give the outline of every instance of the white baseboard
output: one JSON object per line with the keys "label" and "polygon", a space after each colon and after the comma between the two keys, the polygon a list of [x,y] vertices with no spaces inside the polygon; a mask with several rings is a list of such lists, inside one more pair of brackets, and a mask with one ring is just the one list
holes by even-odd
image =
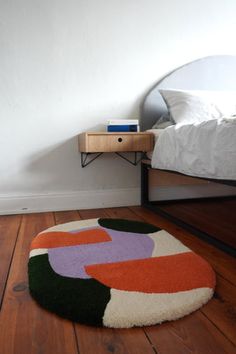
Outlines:
{"label": "white baseboard", "polygon": [[96,190],[90,191],[79,191],[72,193],[64,193],[42,194],[11,196],[0,196],[0,215],[16,214],[38,212],[55,211],[70,210],[115,207],[134,205],[140,205],[140,190],[137,188],[130,188],[128,189]]}

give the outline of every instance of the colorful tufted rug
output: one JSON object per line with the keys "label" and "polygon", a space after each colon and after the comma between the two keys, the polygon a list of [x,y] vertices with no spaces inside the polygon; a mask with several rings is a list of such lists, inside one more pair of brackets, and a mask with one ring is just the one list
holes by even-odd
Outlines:
{"label": "colorful tufted rug", "polygon": [[32,242],[28,267],[29,279],[29,286],[31,294],[41,306],[61,316],[77,322],[91,325],[121,328],[136,326],[150,325],[180,318],[198,309],[212,297],[215,284],[215,276],[213,270],[207,262],[165,231],[152,225],[140,222],[120,219],[92,219],[63,224],[52,227],[38,234]]}

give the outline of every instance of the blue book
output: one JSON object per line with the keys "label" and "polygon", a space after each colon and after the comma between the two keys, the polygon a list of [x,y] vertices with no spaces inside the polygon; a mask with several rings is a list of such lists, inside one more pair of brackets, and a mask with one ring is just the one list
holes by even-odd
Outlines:
{"label": "blue book", "polygon": [[107,131],[110,132],[138,132],[139,130],[139,126],[137,125],[108,125],[107,127]]}

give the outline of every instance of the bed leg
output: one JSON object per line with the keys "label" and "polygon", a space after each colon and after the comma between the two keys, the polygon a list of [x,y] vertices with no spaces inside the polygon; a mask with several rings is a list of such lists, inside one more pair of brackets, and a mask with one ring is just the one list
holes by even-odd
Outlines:
{"label": "bed leg", "polygon": [[141,165],[141,205],[144,206],[149,203],[149,194],[148,177],[148,171],[149,169],[147,164],[142,162]]}

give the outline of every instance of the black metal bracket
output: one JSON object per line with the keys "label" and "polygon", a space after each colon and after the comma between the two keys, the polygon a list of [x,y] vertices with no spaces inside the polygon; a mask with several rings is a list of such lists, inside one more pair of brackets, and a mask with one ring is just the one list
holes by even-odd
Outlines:
{"label": "black metal bracket", "polygon": [[[103,154],[103,152],[97,153],[87,153],[81,152],[81,164],[82,168],[86,167],[87,166],[101,155]],[[133,161],[124,156],[120,153],[119,152],[115,152],[116,154],[131,164],[135,166],[142,160],[144,153],[142,152],[137,152],[139,151],[135,152],[134,153],[134,159]],[[87,163],[88,156],[90,155],[95,155],[97,156],[93,156]],[[140,158],[138,158],[138,153],[142,154],[141,155]]]}
{"label": "black metal bracket", "polygon": [[[101,155],[103,154],[103,152],[99,153],[87,153],[81,152],[81,164],[82,168],[86,167],[87,166]],[[87,162],[86,162],[89,155],[97,155],[93,157]]]}
{"label": "black metal bracket", "polygon": [[134,159],[133,161],[124,156],[120,153],[119,152],[115,152],[116,154],[128,162],[135,166],[137,166],[138,163],[142,160],[143,156],[143,152],[140,152],[141,154],[140,158],[137,158],[139,152],[134,152]]}

